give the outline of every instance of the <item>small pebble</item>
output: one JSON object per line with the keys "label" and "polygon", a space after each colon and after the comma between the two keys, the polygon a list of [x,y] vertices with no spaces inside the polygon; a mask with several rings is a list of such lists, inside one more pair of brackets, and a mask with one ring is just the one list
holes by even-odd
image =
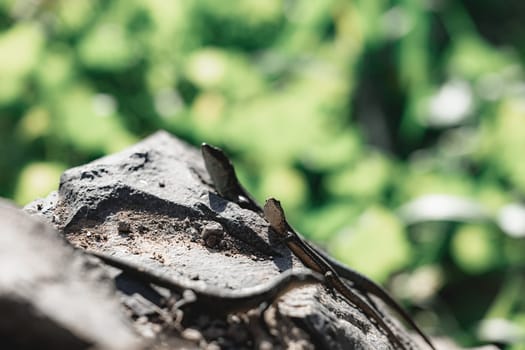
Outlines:
{"label": "small pebble", "polygon": [[184,339],[192,341],[199,341],[202,337],[201,333],[197,330],[191,328],[187,328],[181,334]]}
{"label": "small pebble", "polygon": [[259,345],[259,350],[269,350],[273,349],[273,344],[267,340],[263,340]]}
{"label": "small pebble", "polygon": [[208,247],[214,248],[218,246],[222,240],[224,236],[224,230],[221,224],[216,222],[212,222],[205,225],[202,229],[202,237],[205,243]]}
{"label": "small pebble", "polygon": [[219,350],[222,348],[219,345],[213,342],[211,343],[210,343],[204,348],[207,350]]}
{"label": "small pebble", "polygon": [[127,233],[131,232],[131,225],[127,222],[123,221],[119,221],[118,226],[118,231],[121,233]]}

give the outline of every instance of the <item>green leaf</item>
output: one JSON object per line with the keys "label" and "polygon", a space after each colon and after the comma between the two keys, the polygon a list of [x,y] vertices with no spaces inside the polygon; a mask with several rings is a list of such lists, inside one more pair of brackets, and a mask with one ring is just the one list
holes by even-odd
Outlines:
{"label": "green leaf", "polygon": [[380,154],[372,153],[356,162],[354,165],[336,173],[327,178],[326,187],[332,196],[346,196],[362,200],[379,198],[392,178],[393,168],[386,157]]}
{"label": "green leaf", "polygon": [[469,274],[480,274],[491,270],[501,263],[501,257],[498,240],[496,233],[485,226],[472,224],[462,225],[455,233],[452,239],[451,246],[451,253],[454,260],[459,267]]}
{"label": "green leaf", "polygon": [[285,203],[288,208],[296,208],[302,205],[306,202],[308,191],[306,187],[306,182],[303,174],[291,168],[281,168],[274,167],[266,169],[261,177],[262,181],[260,187],[260,192],[270,194]]}
{"label": "green leaf", "polygon": [[41,52],[44,42],[44,36],[38,24],[29,22],[21,22],[8,30],[0,34],[0,105],[10,103],[21,95],[25,87],[26,80],[30,74],[39,62]]}
{"label": "green leaf", "polygon": [[84,152],[101,153],[110,153],[115,152],[136,141],[136,138],[123,128],[118,113],[118,106],[112,96],[101,95],[97,94],[85,85],[79,84],[68,89],[68,94],[61,100],[58,109],[61,124],[60,136]]}
{"label": "green leaf", "polygon": [[24,205],[40,197],[44,197],[54,190],[57,190],[61,173],[67,168],[64,164],[45,162],[34,162],[25,166],[20,175],[16,188],[14,198],[17,203],[21,205]]}
{"label": "green leaf", "polygon": [[335,201],[318,208],[314,208],[302,213],[297,220],[297,226],[304,235],[316,241],[325,242],[336,233],[348,226],[356,219],[361,208],[347,201]]}
{"label": "green leaf", "polygon": [[483,74],[494,72],[504,68],[516,61],[516,58],[512,55],[511,51],[496,50],[481,38],[475,35],[470,34],[456,37],[449,53],[448,66],[451,73],[458,76],[473,79]]}
{"label": "green leaf", "polygon": [[353,227],[349,227],[330,242],[329,247],[336,257],[348,265],[378,281],[385,281],[393,273],[398,271],[407,266],[412,259],[412,251],[403,227],[398,218],[385,208],[377,206],[368,209],[361,215]]}
{"label": "green leaf", "polygon": [[78,51],[79,57],[82,63],[91,68],[110,71],[117,71],[128,67],[136,61],[138,54],[135,47],[125,31],[121,24],[108,22],[106,23],[101,23],[95,27],[84,37],[79,46]]}

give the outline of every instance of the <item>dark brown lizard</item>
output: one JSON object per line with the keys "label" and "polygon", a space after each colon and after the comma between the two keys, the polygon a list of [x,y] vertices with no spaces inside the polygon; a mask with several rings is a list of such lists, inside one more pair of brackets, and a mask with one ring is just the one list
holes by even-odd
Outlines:
{"label": "dark brown lizard", "polygon": [[282,208],[279,201],[271,198],[266,201],[264,208],[264,214],[271,226],[276,232],[286,243],[292,252],[309,268],[324,275],[326,281],[326,285],[334,289],[344,297],[347,302],[360,308],[364,313],[368,317],[377,324],[379,328],[386,332],[391,341],[403,350],[405,347],[399,338],[385,322],[382,316],[364,300],[350,289],[341,279],[333,267],[324,259],[310,245],[300,238],[287,222]]}
{"label": "dark brown lizard", "polygon": [[[243,208],[249,209],[262,214],[263,210],[240,183],[236,175],[235,170],[231,162],[221,149],[204,143],[201,148],[206,167],[218,193],[224,198],[236,203]],[[298,232],[294,231],[298,238],[308,245],[310,249],[323,258],[336,272],[341,277],[349,281],[353,287],[364,293],[374,295],[398,313],[424,340],[432,349],[435,349],[430,339],[415,323],[405,310],[391,297],[387,291],[365,276],[356,271],[349,268],[332,258],[321,250],[314,247],[299,234]]]}
{"label": "dark brown lizard", "polygon": [[221,149],[218,148],[205,143],[201,144],[201,151],[206,168],[211,178],[216,190],[220,196],[236,203],[243,208],[252,210],[258,212],[262,212],[261,208],[240,183],[237,178],[234,168],[230,160]]}
{"label": "dark brown lizard", "polygon": [[307,269],[300,271],[287,270],[268,282],[257,286],[243,288],[238,290],[228,290],[210,286],[204,286],[200,283],[189,280],[178,280],[173,277],[163,276],[152,270],[135,264],[120,258],[99,252],[87,251],[87,253],[98,258],[106,264],[119,269],[133,277],[141,281],[159,286],[180,293],[187,289],[195,292],[196,300],[199,304],[212,310],[219,310],[225,313],[246,311],[255,308],[264,303],[270,304],[286,293],[296,288],[307,285],[319,283],[324,283],[325,278],[318,273]]}

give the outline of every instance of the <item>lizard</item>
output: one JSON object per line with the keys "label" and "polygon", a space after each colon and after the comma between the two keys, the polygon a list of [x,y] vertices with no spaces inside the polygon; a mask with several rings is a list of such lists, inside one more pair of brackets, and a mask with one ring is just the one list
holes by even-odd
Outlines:
{"label": "lizard", "polygon": [[327,286],[334,289],[344,297],[347,302],[356,306],[362,310],[366,316],[372,319],[388,336],[395,344],[401,348],[405,348],[400,339],[385,322],[382,316],[365,301],[345,284],[332,266],[315,251],[306,241],[302,240],[288,223],[279,201],[273,198],[271,198],[266,201],[264,208],[264,215],[272,228],[286,243],[295,256],[296,256],[302,261],[304,265],[313,270],[324,275]]}
{"label": "lizard", "polygon": [[202,305],[207,307],[211,310],[219,310],[225,313],[247,311],[266,303],[270,304],[288,292],[299,287],[319,283],[324,283],[325,277],[309,269],[298,271],[289,270],[282,273],[269,282],[255,286],[242,288],[238,290],[230,290],[209,286],[205,287],[200,283],[188,280],[183,281],[161,275],[151,269],[135,264],[124,259],[115,257],[104,253],[92,251],[85,251],[86,253],[99,259],[106,264],[119,269],[133,277],[144,282],[149,283],[177,292],[182,292],[185,290],[191,290],[195,295],[197,301]]}
{"label": "lizard", "polygon": [[233,166],[230,160],[220,148],[204,143],[201,146],[201,151],[206,168],[219,195],[236,203],[243,208],[252,210],[258,212],[262,211],[261,207],[257,204],[255,200],[243,187],[238,180]]}
{"label": "lizard", "polygon": [[[263,209],[241,184],[236,175],[235,170],[231,162],[220,148],[203,143],[201,149],[204,161],[207,169],[218,193],[226,199],[236,203],[243,208],[252,210],[263,216]],[[386,290],[362,274],[344,265],[331,257],[320,249],[315,248],[303,237],[298,232],[294,231],[297,236],[312,250],[327,262],[336,272],[341,277],[350,282],[353,287],[366,294],[371,294],[377,297],[399,314],[403,320],[409,324],[422,338],[431,348],[435,350],[435,347],[430,339],[417,325],[403,308],[394,299]]]}

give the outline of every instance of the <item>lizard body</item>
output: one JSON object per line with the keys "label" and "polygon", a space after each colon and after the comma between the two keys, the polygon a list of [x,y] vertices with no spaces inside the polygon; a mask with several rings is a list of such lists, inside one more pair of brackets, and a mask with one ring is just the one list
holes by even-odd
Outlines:
{"label": "lizard body", "polygon": [[221,149],[204,143],[201,146],[201,151],[205,164],[206,168],[219,195],[236,203],[243,208],[261,212],[261,208],[240,183],[237,178],[234,168],[231,162]]}
{"label": "lizard body", "polygon": [[368,278],[357,271],[350,269],[320,250],[316,250],[334,269],[341,277],[350,282],[357,290],[374,295],[384,302],[388,306],[400,315],[403,320],[407,322],[432,349],[436,350],[431,340],[419,327],[398,302],[396,302],[390,294],[383,288]]}
{"label": "lizard body", "polygon": [[300,238],[287,222],[282,208],[277,200],[271,198],[267,200],[264,209],[264,214],[273,229],[283,238],[290,249],[305,265],[315,271],[324,275],[328,286],[334,289],[342,295],[346,301],[358,307],[382,329],[386,332],[388,336],[395,344],[401,348],[405,348],[401,341],[384,321],[381,315],[345,284],[332,266],[315,251],[310,245]]}
{"label": "lizard body", "polygon": [[[263,216],[263,210],[238,181],[234,168],[231,162],[221,149],[204,143],[201,148],[206,167],[217,191],[221,196],[236,203],[241,207],[253,210]],[[366,294],[371,294],[376,296],[400,315],[402,319],[408,323],[424,340],[432,349],[436,350],[430,339],[415,323],[405,310],[391,297],[389,293],[380,286],[365,276],[354,270],[347,267],[331,257],[320,249],[313,247],[307,240],[294,230],[295,235],[303,242],[301,249],[307,246],[307,250],[312,251],[318,255],[328,263],[335,271],[339,276],[351,282],[352,286],[358,290]]]}
{"label": "lizard body", "polygon": [[163,287],[172,291],[181,292],[189,289],[195,293],[197,302],[214,310],[218,309],[225,313],[230,312],[238,312],[250,310],[266,302],[270,303],[276,300],[283,295],[292,290],[301,286],[324,282],[324,277],[318,273],[309,270],[297,271],[285,271],[269,282],[256,286],[243,288],[238,290],[228,290],[209,286],[205,287],[200,283],[189,281],[179,281],[175,279],[160,275],[150,269],[145,268],[119,258],[107,254],[90,251],[87,253],[98,258],[106,264],[115,267],[141,281]]}

